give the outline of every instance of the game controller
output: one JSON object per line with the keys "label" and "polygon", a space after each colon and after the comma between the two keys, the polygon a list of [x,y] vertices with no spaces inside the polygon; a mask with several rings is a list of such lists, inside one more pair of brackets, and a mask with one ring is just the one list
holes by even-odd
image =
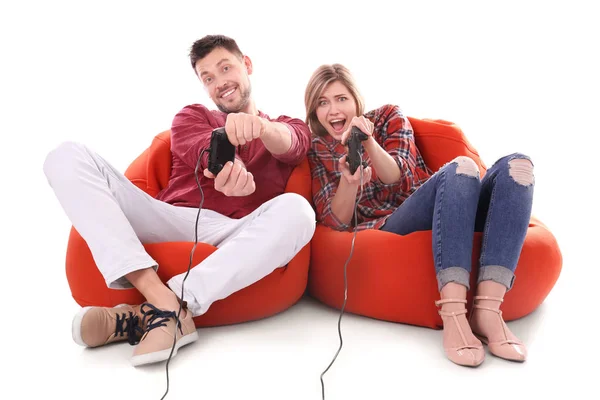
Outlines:
{"label": "game controller", "polygon": [[208,168],[209,171],[216,176],[222,169],[226,163],[230,161],[233,162],[235,158],[235,146],[231,144],[228,139],[224,126],[213,130],[212,132],[209,151]]}
{"label": "game controller", "polygon": [[[363,152],[363,148],[362,141],[368,140],[368,136],[357,127],[353,126],[351,129],[351,132],[347,141],[348,147],[348,151],[347,160],[349,164],[350,169],[350,173],[353,175],[361,164],[361,156]],[[364,160],[361,165],[366,168],[368,165]]]}

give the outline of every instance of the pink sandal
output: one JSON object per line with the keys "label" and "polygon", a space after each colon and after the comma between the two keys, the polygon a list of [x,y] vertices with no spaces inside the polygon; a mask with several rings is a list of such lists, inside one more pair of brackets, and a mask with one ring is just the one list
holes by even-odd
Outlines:
{"label": "pink sandal", "polygon": [[[524,344],[517,339],[507,327],[502,317],[502,310],[482,306],[474,303],[472,308],[485,310],[497,313],[502,323],[504,338],[506,339],[495,342],[490,342],[486,336],[478,333],[473,329],[474,335],[487,345],[491,353],[496,356],[511,361],[525,362],[527,355],[527,350]],[[486,300],[503,302],[503,298],[486,296],[474,296],[474,300]],[[515,339],[509,339],[509,335],[513,337]],[[473,316],[471,313],[470,324]]]}
{"label": "pink sandal", "polygon": [[[445,347],[446,356],[453,362],[459,365],[474,367],[479,366],[484,361],[485,353],[481,344],[472,345],[468,343],[459,322],[458,317],[467,313],[466,309],[450,312],[439,309],[438,312],[440,316],[452,318],[463,342],[463,346],[453,347]],[[443,299],[435,302],[436,306],[448,303],[467,303],[467,301],[463,299]],[[444,320],[444,329],[447,329],[447,324]]]}

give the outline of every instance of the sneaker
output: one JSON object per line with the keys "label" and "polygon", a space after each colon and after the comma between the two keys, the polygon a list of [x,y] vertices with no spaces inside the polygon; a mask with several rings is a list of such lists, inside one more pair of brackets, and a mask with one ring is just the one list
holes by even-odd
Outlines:
{"label": "sneaker", "polygon": [[138,366],[167,360],[173,347],[174,337],[176,341],[172,357],[176,355],[179,348],[185,345],[192,343],[198,339],[198,334],[192,317],[192,313],[186,308],[182,308],[179,320],[177,320],[177,312],[161,310],[148,303],[144,303],[141,308],[141,312],[143,317],[142,323],[146,326],[144,334],[135,349],[131,361],[134,366]]}
{"label": "sneaker", "polygon": [[112,308],[102,307],[83,307],[75,316],[72,323],[72,335],[75,342],[80,345],[86,347],[96,347],[115,342],[127,340],[132,345],[137,344],[144,332],[141,325],[141,319],[140,306],[132,306],[124,304]]}

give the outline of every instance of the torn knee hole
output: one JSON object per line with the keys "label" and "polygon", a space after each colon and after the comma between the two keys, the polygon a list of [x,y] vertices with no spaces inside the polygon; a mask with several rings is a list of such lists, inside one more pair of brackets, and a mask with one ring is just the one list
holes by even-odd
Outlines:
{"label": "torn knee hole", "polygon": [[530,160],[518,158],[509,161],[509,174],[513,179],[517,183],[523,185],[529,185],[533,184],[534,180],[533,169],[533,165]]}
{"label": "torn knee hole", "polygon": [[456,174],[461,174],[475,177],[479,177],[479,170],[477,165],[471,158],[464,156],[460,156],[455,159],[454,162],[457,163]]}

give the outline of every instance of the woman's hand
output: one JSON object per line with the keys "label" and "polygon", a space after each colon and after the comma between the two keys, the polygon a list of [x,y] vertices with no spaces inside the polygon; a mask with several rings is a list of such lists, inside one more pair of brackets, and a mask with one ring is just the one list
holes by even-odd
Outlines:
{"label": "woman's hand", "polygon": [[353,185],[360,186],[361,182],[361,172],[363,173],[362,182],[363,186],[371,180],[372,176],[372,171],[370,166],[365,168],[361,165],[355,172],[353,176],[350,171],[349,165],[346,161],[346,154],[339,159],[339,169],[342,174],[342,176],[348,184]]}
{"label": "woman's hand", "polygon": [[363,116],[358,117],[353,117],[353,118],[348,128],[342,135],[341,139],[341,143],[345,145],[350,135],[351,130],[353,126],[355,126],[365,133],[369,138],[372,137],[374,125],[371,121]]}

